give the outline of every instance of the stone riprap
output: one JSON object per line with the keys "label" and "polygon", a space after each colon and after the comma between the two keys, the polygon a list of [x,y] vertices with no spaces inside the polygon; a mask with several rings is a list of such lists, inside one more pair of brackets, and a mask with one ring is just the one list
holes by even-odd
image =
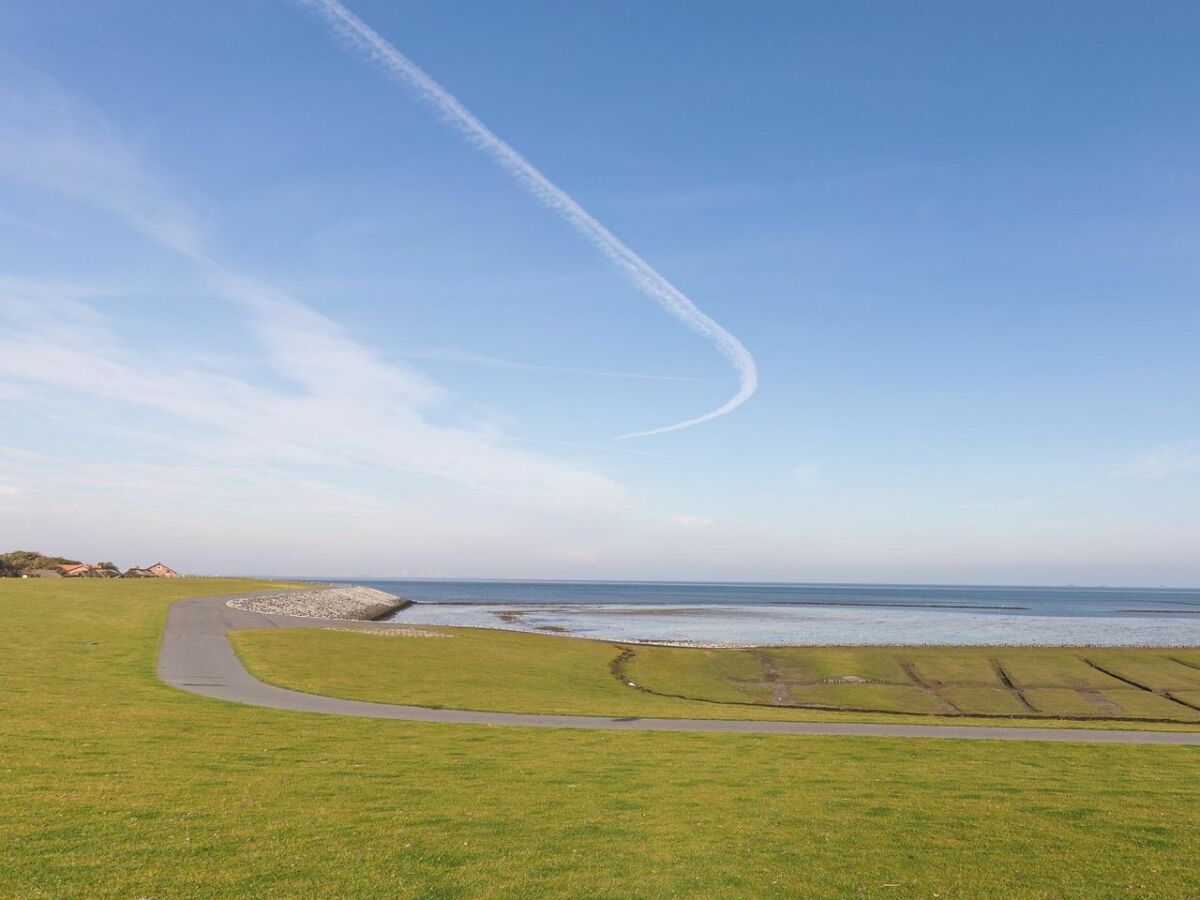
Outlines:
{"label": "stone riprap", "polygon": [[374,620],[408,606],[410,602],[374,588],[348,586],[315,590],[289,592],[276,595],[252,597],[230,600],[227,606],[258,613],[324,619],[365,621]]}
{"label": "stone riprap", "polygon": [[388,627],[367,629],[359,627],[347,628],[332,627],[321,630],[328,631],[335,631],[351,633],[362,635],[379,636],[429,638],[449,638],[453,635],[444,633],[415,628],[392,628]]}

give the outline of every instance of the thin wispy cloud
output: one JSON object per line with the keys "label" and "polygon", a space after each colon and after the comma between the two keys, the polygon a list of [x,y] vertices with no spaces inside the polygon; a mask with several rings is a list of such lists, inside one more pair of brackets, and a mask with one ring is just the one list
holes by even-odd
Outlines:
{"label": "thin wispy cloud", "polygon": [[256,345],[255,364],[272,372],[269,383],[242,373],[189,366],[119,330],[95,300],[104,291],[57,280],[0,278],[0,386],[47,410],[70,409],[76,427],[110,428],[115,420],[126,434],[137,430],[122,418],[98,413],[100,403],[134,411],[155,424],[146,429],[177,454],[218,464],[277,467],[361,468],[384,474],[430,476],[523,502],[610,507],[623,501],[625,489],[605,475],[517,447],[471,422],[445,424],[460,414],[448,392],[409,366],[384,358],[295,297],[221,262],[208,248],[196,216],[165,185],[165,180],[97,113],[81,105],[33,72],[1,90],[0,143],[0,175],[60,194],[120,218],[191,270],[211,295],[227,304]]}
{"label": "thin wispy cloud", "polygon": [[[40,323],[11,314],[30,305],[20,294],[8,293],[0,297],[0,377],[42,391],[31,402],[62,410],[69,397],[73,430],[100,433],[112,428],[144,449],[153,441],[177,458],[221,464],[321,472],[334,480],[349,468],[380,473],[431,475],[478,490],[540,502],[612,505],[620,501],[624,490],[612,480],[586,469],[501,444],[499,439],[471,429],[431,423],[424,412],[446,400],[436,385],[380,360],[316,313],[287,309],[255,322],[265,361],[286,383],[278,388],[226,373],[167,366],[130,343],[97,310],[74,301],[57,304],[53,318]],[[144,411],[156,424],[142,437],[137,426],[112,416],[112,408]]]}
{"label": "thin wispy cloud", "polygon": [[535,364],[504,359],[486,355],[454,350],[431,349],[427,350],[401,352],[395,355],[405,359],[442,361],[471,366],[579,376],[624,379],[700,383],[703,379],[687,376],[607,371]]}
{"label": "thin wispy cloud", "polygon": [[731,362],[739,378],[739,388],[733,397],[710,412],[669,425],[622,435],[622,439],[664,433],[690,427],[723,416],[746,402],[757,390],[757,368],[753,356],[737,338],[695,305],[692,301],[528,161],[480,121],[460,101],[338,0],[300,0],[304,5],[319,11],[348,44],[359,49],[429,105],[476,147],[489,156],[537,200],[556,213],[612,262],[639,292],[654,300],[684,325],[708,339]]}
{"label": "thin wispy cloud", "polygon": [[61,236],[57,231],[30,219],[14,214],[0,208],[0,228],[11,227],[43,236],[57,238]]}
{"label": "thin wispy cloud", "polygon": [[513,437],[509,439],[517,443],[535,444],[609,453],[616,453],[652,457],[665,458],[668,454],[628,447],[611,445],[603,446],[569,441],[524,437]]}
{"label": "thin wispy cloud", "polygon": [[1162,445],[1145,450],[1114,469],[1114,474],[1159,480],[1185,473],[1200,472],[1200,439]]}

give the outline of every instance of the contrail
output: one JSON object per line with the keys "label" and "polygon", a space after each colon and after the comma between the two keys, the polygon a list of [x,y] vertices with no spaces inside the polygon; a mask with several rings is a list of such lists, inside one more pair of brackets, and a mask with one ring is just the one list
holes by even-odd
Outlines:
{"label": "contrail", "polygon": [[338,0],[299,0],[323,14],[337,33],[412,90],[471,142],[490,157],[545,206],[554,211],[620,269],[637,290],[659,303],[664,309],[694,331],[709,339],[734,366],[740,381],[738,392],[722,405],[702,415],[667,426],[620,436],[627,439],[683,429],[727,414],[749,399],[757,389],[757,368],[753,357],[737,338],[701,310],[693,302],[502,139],[473,115],[464,105]]}

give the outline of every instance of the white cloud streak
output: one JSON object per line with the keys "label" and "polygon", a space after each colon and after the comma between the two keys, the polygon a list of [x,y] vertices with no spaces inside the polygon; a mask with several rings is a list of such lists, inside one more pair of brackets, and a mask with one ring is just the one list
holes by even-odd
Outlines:
{"label": "white cloud streak", "polygon": [[511,146],[496,135],[472,113],[462,103],[338,0],[299,0],[303,4],[320,12],[342,38],[365,54],[411,90],[468,139],[470,143],[495,160],[512,177],[541,203],[560,216],[624,274],[637,290],[653,300],[689,328],[711,341],[733,366],[739,378],[739,388],[735,395],[718,407],[703,414],[670,425],[622,435],[619,439],[649,436],[683,429],[723,416],[745,403],[757,390],[757,368],[753,356],[737,338],[699,308],[692,301],[543,174]]}
{"label": "white cloud streak", "polygon": [[443,361],[471,366],[580,376],[640,380],[684,382],[699,382],[703,380],[695,377],[571,368],[527,363],[463,351],[434,349],[399,353],[398,356],[408,359]]}
{"label": "white cloud streak", "polygon": [[[39,407],[41,420],[70,405],[79,428],[117,428],[127,436],[144,420],[148,438],[184,457],[300,474],[314,468],[335,481],[350,470],[380,482],[408,482],[428,476],[519,505],[609,510],[625,502],[626,489],[602,473],[515,447],[460,414],[448,393],[416,371],[354,340],[343,328],[290,295],[221,263],[207,249],[195,215],[164,186],[168,182],[116,133],[103,116],[78,103],[35,72],[16,70],[0,92],[0,176],[55,192],[123,219],[142,235],[187,263],[212,293],[240,312],[233,326],[246,329],[259,353],[255,358],[282,386],[240,372],[223,372],[187,365],[162,347],[140,346],[89,302],[106,294],[94,286],[0,276],[0,394]],[[101,417],[97,402],[114,406]]]}
{"label": "white cloud streak", "polygon": [[[165,451],[174,458],[265,473],[288,473],[293,480],[323,476],[332,487],[348,475],[368,479],[378,491],[390,490],[399,475],[434,476],[495,497],[506,496],[519,503],[609,510],[624,502],[622,486],[593,471],[502,445],[496,438],[471,429],[430,423],[423,411],[446,402],[445,394],[418,375],[380,360],[323,317],[297,304],[280,303],[253,325],[267,364],[288,384],[274,388],[238,376],[175,366],[139,352],[95,310],[71,299],[52,304],[35,290],[20,292],[11,283],[0,291],[0,377],[47,392],[29,402],[52,409],[74,408],[72,432],[96,436],[111,428],[122,442]],[[273,301],[268,287],[243,285],[236,296],[248,304]],[[21,312],[36,309],[48,318],[39,323]]]}

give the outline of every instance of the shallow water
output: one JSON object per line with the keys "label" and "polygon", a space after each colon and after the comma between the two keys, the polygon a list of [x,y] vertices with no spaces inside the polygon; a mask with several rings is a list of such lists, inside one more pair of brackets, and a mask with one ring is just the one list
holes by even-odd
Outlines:
{"label": "shallow water", "polygon": [[982,615],[967,612],[848,608],[806,608],[735,606],[649,608],[645,607],[558,605],[527,606],[459,604],[417,604],[394,615],[397,622],[431,625],[478,626],[565,634],[602,639],[636,641],[755,644],[833,645],[860,644],[1200,646],[1200,620],[1140,617]]}
{"label": "shallow water", "polygon": [[369,583],[418,602],[393,616],[396,622],[433,625],[481,626],[615,640],[704,643],[833,645],[860,644],[1200,646],[1200,592],[1181,590],[921,586],[917,585],[755,585],[511,582],[373,582]]}

